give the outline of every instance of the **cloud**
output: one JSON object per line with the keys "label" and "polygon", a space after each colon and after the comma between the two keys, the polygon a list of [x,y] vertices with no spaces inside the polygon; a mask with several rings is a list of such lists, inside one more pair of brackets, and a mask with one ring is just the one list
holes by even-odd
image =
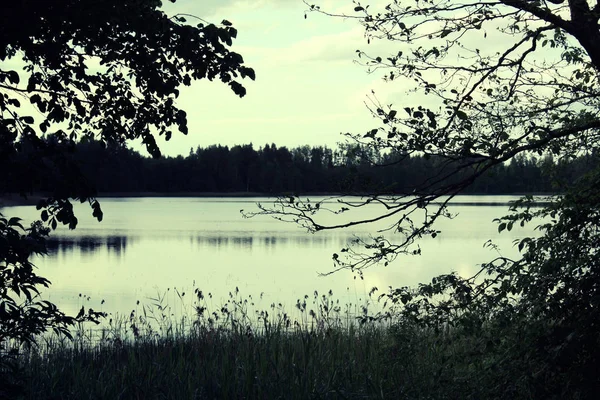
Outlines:
{"label": "cloud", "polygon": [[328,62],[345,61],[349,61],[354,58],[357,47],[362,40],[362,27],[355,27],[349,30],[332,34],[311,37],[297,42],[291,46],[284,49],[279,49],[277,56],[274,59],[275,62],[284,63],[293,63],[309,61],[313,61],[317,62],[324,61]]}
{"label": "cloud", "polygon": [[283,8],[291,6],[306,8],[305,4],[300,0],[200,0],[177,0],[175,4],[164,0],[162,9],[170,15],[180,13],[187,13],[195,15],[202,18],[208,18],[217,16],[223,19],[227,15],[237,15],[260,9],[271,8]]}

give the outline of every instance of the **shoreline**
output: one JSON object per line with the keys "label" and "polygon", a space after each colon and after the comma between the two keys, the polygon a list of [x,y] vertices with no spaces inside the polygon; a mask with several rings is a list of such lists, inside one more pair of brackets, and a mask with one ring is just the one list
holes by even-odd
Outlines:
{"label": "shoreline", "polygon": [[[258,198],[285,196],[291,196],[291,193],[272,193],[250,192],[108,192],[106,193],[99,193],[96,197],[97,199],[126,198]],[[0,208],[6,207],[23,206],[34,206],[42,199],[47,198],[51,194],[35,193],[24,197],[18,194],[4,194],[0,195]],[[460,196],[485,197],[510,196],[554,196],[558,194],[554,193],[518,193],[501,193],[497,194],[481,193],[470,193],[460,194]],[[358,197],[370,195],[366,193],[347,194],[326,192],[316,192],[314,193],[308,193],[294,194],[301,196],[354,196]],[[472,203],[459,201],[451,204],[457,205],[468,204],[472,205],[483,204],[478,202]],[[400,194],[388,194],[387,196],[402,195]],[[495,205],[500,203],[492,203]]]}

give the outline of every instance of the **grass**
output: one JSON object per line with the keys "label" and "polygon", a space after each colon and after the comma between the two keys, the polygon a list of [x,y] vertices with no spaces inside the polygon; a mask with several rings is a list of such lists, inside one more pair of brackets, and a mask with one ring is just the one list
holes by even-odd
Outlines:
{"label": "grass", "polygon": [[272,304],[265,310],[258,310],[251,297],[244,298],[235,290],[225,303],[213,310],[202,292],[196,289],[193,304],[182,307],[188,312],[176,317],[161,295],[126,316],[112,318],[100,329],[78,328],[72,341],[56,336],[41,337],[35,347],[21,348],[15,363],[23,392],[12,392],[10,398],[39,399],[437,399],[543,398],[577,398],[577,389],[563,384],[563,377],[552,375],[554,382],[549,382],[544,372],[532,377],[539,369],[526,360],[514,361],[511,357],[529,344],[517,335],[497,338],[492,331],[467,335],[449,328],[429,329],[397,323],[392,319],[368,319],[369,304],[359,307],[339,304],[332,294],[305,296],[289,314],[280,304]]}

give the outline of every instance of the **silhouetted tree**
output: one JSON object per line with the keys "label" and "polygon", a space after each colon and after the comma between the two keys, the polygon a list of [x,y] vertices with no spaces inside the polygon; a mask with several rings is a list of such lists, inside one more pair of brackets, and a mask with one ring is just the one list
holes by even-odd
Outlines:
{"label": "silhouetted tree", "polygon": [[[158,159],[161,155],[154,134],[170,139],[174,129],[186,135],[188,131],[186,113],[175,105],[180,86],[198,79],[218,80],[227,85],[240,97],[247,93],[237,78],[254,77],[254,71],[243,64],[242,56],[228,50],[237,33],[227,20],[218,25],[202,22],[194,26],[186,24],[184,16],[168,16],[159,9],[161,2],[157,0],[100,0],[96,1],[56,0],[47,2],[29,1],[1,2],[0,7],[0,163],[1,185],[10,184],[12,189],[24,194],[37,186],[52,194],[38,204],[42,220],[54,230],[59,222],[75,229],[77,222],[70,199],[89,203],[96,218],[102,220],[101,206],[95,198],[96,188],[88,184],[83,171],[93,169],[120,170],[117,176],[99,170],[100,185],[117,183],[116,188],[135,187],[125,176],[140,169],[140,159],[124,147],[129,140],[140,139],[152,156]],[[43,237],[48,231],[38,223],[27,229],[21,226],[18,219],[1,217],[0,222],[0,351],[7,340],[32,341],[35,335],[49,328],[66,333],[68,325],[76,320],[93,319],[97,314],[83,312],[75,319],[65,317],[53,304],[36,298],[37,288],[49,282],[37,276],[29,259],[30,254],[44,252]],[[87,165],[81,155],[107,153],[101,164]],[[97,142],[83,143],[79,158],[74,153],[76,141],[81,138],[94,138]]]}
{"label": "silhouetted tree", "polygon": [[[390,196],[372,192],[357,206],[339,198],[341,209],[328,209],[327,203],[304,202],[283,197],[272,206],[262,205],[262,213],[299,223],[313,231],[327,230],[385,221],[392,236],[376,236],[333,256],[337,268],[358,271],[377,263],[387,264],[401,254],[419,254],[418,239],[440,235],[435,226],[437,219],[450,216],[447,206],[453,197],[470,189],[507,163],[504,179],[512,181],[519,191],[531,191],[541,179],[536,159],[524,155],[551,156],[561,161],[584,154],[597,159],[600,140],[600,5],[599,1],[571,0],[541,1],[518,0],[480,1],[393,1],[379,8],[354,1],[354,15],[333,15],[312,4],[308,10],[359,21],[365,29],[367,40],[385,40],[398,45],[396,51],[386,54],[357,53],[369,70],[385,71],[385,80],[399,85],[409,93],[398,105],[385,105],[372,96],[369,108],[378,124],[368,131],[352,134],[357,149],[361,146],[395,154],[399,163],[422,163],[422,174],[408,184],[415,189],[404,195]],[[521,257],[515,260],[501,256],[481,266],[481,272],[471,278],[450,274],[437,277],[429,284],[392,290],[388,299],[404,305],[401,319],[434,328],[451,325],[473,332],[495,326],[503,334],[517,331],[529,341],[524,349],[503,354],[503,363],[523,370],[523,380],[532,383],[528,396],[546,398],[557,396],[565,386],[553,379],[571,370],[569,385],[573,397],[592,398],[600,383],[595,369],[599,359],[600,271],[598,264],[600,233],[598,229],[600,170],[596,168],[563,185],[564,195],[546,199],[550,203],[538,209],[532,197],[525,197],[510,208],[510,214],[497,220],[499,231],[511,230],[515,224],[537,223],[542,236],[518,241]],[[383,206],[378,216],[352,218],[352,211],[374,204]],[[348,210],[343,220],[321,219],[322,212]],[[511,392],[499,390],[492,397],[511,398]],[[352,153],[346,152],[347,165],[356,164]],[[507,386],[500,373],[497,388]],[[491,342],[488,351],[502,348]]]}

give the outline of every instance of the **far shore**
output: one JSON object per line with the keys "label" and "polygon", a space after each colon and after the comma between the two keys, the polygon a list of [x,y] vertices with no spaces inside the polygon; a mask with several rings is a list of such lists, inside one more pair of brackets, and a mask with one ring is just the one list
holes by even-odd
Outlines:
{"label": "far shore", "polygon": [[[107,192],[105,193],[100,193],[95,197],[99,199],[106,198],[124,198],[163,197],[183,197],[214,198],[234,197],[241,198],[270,197],[285,196],[291,196],[293,193],[272,193],[250,192]],[[4,194],[0,195],[0,208],[5,207],[32,205],[36,205],[40,200],[51,196],[50,194],[40,193],[35,193],[26,196],[22,196],[18,194]],[[466,193],[460,195],[475,196],[523,196],[527,195],[540,196],[551,196],[556,194],[548,193],[503,193],[499,194],[481,193]],[[314,192],[316,193],[301,193],[300,196],[370,196],[366,193],[344,194],[340,193]],[[402,195],[400,194],[386,194],[389,195]]]}
{"label": "far shore", "polygon": [[[250,192],[108,192],[106,193],[99,193],[95,198],[115,198],[148,197],[208,197],[206,198],[217,197],[273,197],[281,194]],[[50,194],[38,193],[25,196],[17,194],[6,194],[0,195],[0,207],[5,207],[27,205],[36,205],[40,200],[51,196]]]}

